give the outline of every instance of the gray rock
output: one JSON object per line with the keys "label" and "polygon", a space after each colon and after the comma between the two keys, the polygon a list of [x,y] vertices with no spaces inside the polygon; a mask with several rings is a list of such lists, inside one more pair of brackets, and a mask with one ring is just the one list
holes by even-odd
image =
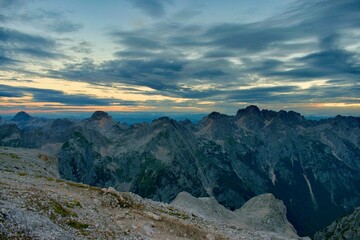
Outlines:
{"label": "gray rock", "polygon": [[213,198],[196,198],[185,192],[181,192],[170,204],[208,220],[216,222],[220,224],[226,224],[246,229],[250,229],[254,231],[271,232],[288,239],[300,239],[294,228],[289,222],[286,217],[286,208],[282,202],[283,201],[278,200],[271,194],[262,194],[251,199],[244,204],[241,208],[234,211],[231,211],[225,208],[221,205]]}
{"label": "gray rock", "polygon": [[37,239],[46,240],[50,239],[63,240],[84,239],[72,234],[68,231],[53,223],[49,218],[42,216],[35,212],[25,210],[15,205],[8,202],[0,201],[0,234],[6,238],[11,239]]}

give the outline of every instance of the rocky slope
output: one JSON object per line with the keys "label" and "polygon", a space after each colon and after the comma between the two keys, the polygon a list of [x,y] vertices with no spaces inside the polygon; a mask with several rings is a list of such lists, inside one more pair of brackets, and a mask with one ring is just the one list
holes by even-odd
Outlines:
{"label": "rocky slope", "polygon": [[354,212],[346,216],[335,221],[329,226],[322,231],[316,233],[314,239],[317,240],[353,240],[360,239],[360,207],[358,207]]}
{"label": "rocky slope", "polygon": [[241,208],[234,211],[231,211],[225,208],[216,201],[213,197],[209,198],[196,198],[185,192],[181,192],[170,204],[197,215],[217,223],[230,225],[245,229],[256,231],[270,232],[275,233],[287,239],[295,239],[299,238],[293,226],[288,221],[286,217],[286,208],[282,202],[278,200],[270,193],[264,194],[254,197],[245,203]]}
{"label": "rocky slope", "polygon": [[59,160],[59,172],[62,178],[101,187],[113,187],[120,191],[131,191],[143,197],[170,203],[180,192],[185,191],[196,197],[211,197],[230,210],[239,209],[248,199],[260,194],[270,192],[278,199],[283,201],[288,210],[287,215],[290,221],[301,235],[311,235],[328,225],[338,217],[360,205],[360,118],[338,116],[334,118],[311,122],[295,112],[260,110],[254,105],[238,111],[235,117],[213,112],[196,124],[186,121],[178,122],[165,117],[155,120],[151,123],[136,124],[129,127],[114,121],[106,112],[96,112],[89,118],[76,123],[65,119],[45,121],[43,125],[31,128],[31,119],[22,124],[11,122],[0,126],[0,145],[18,147],[38,148],[55,153]]}
{"label": "rocky slope", "polygon": [[[284,228],[288,228],[287,223],[281,220],[275,231],[267,224],[263,214],[256,213],[250,222],[246,220],[253,214],[253,209],[245,206],[246,217],[235,213],[238,219],[246,224],[229,224],[219,219],[215,221],[185,208],[181,208],[171,205],[144,199],[132,193],[118,192],[112,188],[98,188],[57,178],[57,159],[48,154],[38,150],[4,148],[0,148],[0,239],[123,239],[241,239],[300,239],[290,227],[290,233],[282,231],[281,227],[284,222]],[[271,194],[248,203],[250,206],[257,205],[259,209],[270,211],[284,211],[284,207],[271,209],[272,203],[278,204]],[[230,212],[216,203],[213,210],[221,207],[224,211]],[[258,223],[262,223],[259,229]],[[274,215],[274,219],[278,217]],[[244,217],[244,221],[240,219]]]}

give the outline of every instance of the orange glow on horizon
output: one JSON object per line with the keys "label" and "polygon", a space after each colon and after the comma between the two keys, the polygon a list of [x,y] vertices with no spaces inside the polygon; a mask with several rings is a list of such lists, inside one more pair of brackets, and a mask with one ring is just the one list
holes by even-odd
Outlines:
{"label": "orange glow on horizon", "polygon": [[316,108],[360,108],[360,103],[314,103],[312,104],[309,105]]}

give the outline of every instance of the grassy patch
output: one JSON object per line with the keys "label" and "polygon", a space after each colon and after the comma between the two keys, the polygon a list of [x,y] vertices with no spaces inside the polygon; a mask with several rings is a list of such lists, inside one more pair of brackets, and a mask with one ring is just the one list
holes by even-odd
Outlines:
{"label": "grassy patch", "polygon": [[103,191],[102,190],[101,188],[92,186],[88,186],[88,189],[99,192]]}
{"label": "grassy patch", "polygon": [[81,223],[75,220],[70,220],[65,223],[69,226],[78,230],[84,230],[88,228],[89,226],[89,224],[87,224]]}
{"label": "grassy patch", "polygon": [[101,192],[102,190],[101,188],[87,185],[82,183],[78,183],[70,181],[65,181],[67,185],[74,187],[76,187],[90,190],[98,192]]}
{"label": "grassy patch", "polygon": [[75,201],[77,200],[73,200],[65,204],[67,208],[68,207],[69,208],[82,207],[80,203],[81,202]]}
{"label": "grassy patch", "polygon": [[169,208],[161,209],[158,210],[161,212],[167,214],[171,216],[186,220],[190,219],[189,215],[187,215],[187,214],[174,209],[175,208],[170,207]]}
{"label": "grassy patch", "polygon": [[49,218],[51,218],[49,219],[53,222],[55,222],[56,218],[56,215],[53,213],[51,213]]}
{"label": "grassy patch", "polygon": [[0,156],[9,157],[12,159],[20,159],[20,158],[17,154],[11,153],[6,153],[2,152],[1,151]]}
{"label": "grassy patch", "polygon": [[62,205],[55,201],[52,201],[51,205],[52,205],[54,212],[62,216],[62,217],[66,217],[70,216],[77,217],[77,214],[63,207]]}
{"label": "grassy patch", "polygon": [[79,183],[68,181],[70,182],[65,182],[70,186],[78,187],[81,188],[89,188],[89,186],[81,183]]}
{"label": "grassy patch", "polygon": [[35,175],[36,180],[37,179],[42,178],[47,180],[48,181],[64,182],[66,182],[65,180],[56,178],[49,177],[41,175]]}
{"label": "grassy patch", "polygon": [[18,175],[21,176],[27,176],[28,174],[24,172],[19,172]]}

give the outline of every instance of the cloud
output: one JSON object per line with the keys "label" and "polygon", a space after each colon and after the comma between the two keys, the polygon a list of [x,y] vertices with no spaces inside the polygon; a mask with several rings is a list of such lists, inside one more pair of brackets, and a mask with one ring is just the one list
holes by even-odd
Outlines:
{"label": "cloud", "polygon": [[0,67],[3,66],[13,64],[15,64],[17,61],[10,58],[4,56],[0,56]]}
{"label": "cloud", "polygon": [[[65,57],[65,55],[57,52],[57,44],[55,40],[37,35],[29,34],[8,28],[0,27],[0,51],[1,55],[0,62],[0,66],[8,65],[10,64],[14,65],[25,64],[31,59],[32,63],[34,60],[51,59],[57,59]],[[19,72],[24,69],[18,69]]]}
{"label": "cloud", "polygon": [[17,18],[18,12],[22,10],[27,4],[31,3],[31,0],[27,1],[19,0],[0,0],[0,10],[1,8],[0,15],[0,23],[7,23]]}
{"label": "cloud", "polygon": [[[277,86],[275,87],[257,87],[249,89],[245,89],[240,91],[230,91],[227,94],[227,99],[231,101],[235,101],[235,102],[240,100],[244,102],[250,102],[265,103],[269,101],[275,103],[273,102],[278,102],[289,101],[289,98],[293,97],[288,93],[293,93],[299,91],[298,87],[290,86]],[[300,100],[299,98],[301,94],[296,95],[296,99]],[[309,97],[308,95],[305,97]]]}
{"label": "cloud", "polygon": [[39,26],[44,26],[46,30],[56,33],[61,34],[76,32],[83,28],[82,24],[71,21],[67,18],[64,12],[54,10],[36,9],[37,10],[30,11],[24,12],[26,13],[19,14],[18,19],[23,22],[35,24]]}
{"label": "cloud", "polygon": [[240,50],[255,52],[263,51],[271,47],[273,44],[287,40],[289,34],[291,34],[291,30],[286,28],[273,27],[269,26],[267,28],[263,28],[257,24],[250,24],[246,25],[242,24],[230,24],[228,23],[215,26],[208,29],[204,36],[206,39],[211,39],[210,44],[211,45],[225,49]]}
{"label": "cloud", "polygon": [[319,47],[316,52],[313,52],[302,57],[292,59],[292,61],[297,67],[290,70],[284,70],[280,67],[287,64],[283,62],[274,60],[269,60],[261,62],[261,66],[253,68],[253,70],[258,70],[267,76],[282,76],[299,81],[305,81],[306,79],[321,78],[337,78],[346,77],[350,81],[360,75],[360,66],[358,58],[358,53],[345,50],[341,48],[338,42],[339,35],[333,34],[334,35],[327,36],[319,41]]}
{"label": "cloud", "polygon": [[0,0],[0,7],[3,8],[8,8],[16,6],[17,6],[22,2],[19,0]]}
{"label": "cloud", "polygon": [[77,53],[89,54],[93,52],[92,48],[92,44],[89,42],[86,41],[82,41],[80,42],[76,45],[72,47],[71,46],[71,50]]}
{"label": "cloud", "polygon": [[46,51],[41,49],[33,48],[19,48],[21,49],[16,49],[17,52],[20,53],[27,55],[29,55],[33,57],[42,58],[48,58],[50,59],[61,58],[65,56],[62,54]]}
{"label": "cloud", "polygon": [[4,15],[0,13],[0,22],[6,22],[7,20],[7,16]]}
{"label": "cloud", "polygon": [[22,97],[23,95],[24,94],[18,91],[14,91],[14,89],[13,88],[6,85],[1,85],[0,83],[0,97]]}
{"label": "cloud", "polygon": [[47,27],[50,30],[61,34],[66,33],[76,32],[83,28],[83,26],[82,24],[74,23],[70,21],[66,20],[61,20],[63,21],[58,21],[48,24]]}
{"label": "cloud", "polygon": [[65,68],[60,71],[52,70],[49,71],[50,76],[75,80],[88,81],[98,83],[120,82],[140,86],[146,86],[158,90],[163,90],[175,88],[174,81],[179,77],[177,76],[181,71],[183,66],[182,62],[175,60],[169,60],[161,58],[148,59],[144,60],[140,59],[131,59],[106,61],[99,65],[94,64],[91,60],[86,60],[79,64],[70,64]]}
{"label": "cloud", "polygon": [[4,44],[11,45],[27,46],[29,45],[34,47],[45,48],[51,48],[55,46],[55,41],[48,38],[43,37],[36,35],[28,34],[15,30],[7,28],[1,27],[0,28],[0,37],[1,45],[6,45]]}
{"label": "cloud", "polygon": [[129,48],[138,50],[141,49],[153,49],[151,50],[159,49],[163,49],[163,47],[159,41],[155,40],[154,36],[145,36],[140,32],[142,31],[136,32],[116,31],[114,31],[110,33],[110,35],[114,41],[118,43],[126,46]]}
{"label": "cloud", "polygon": [[0,9],[3,9],[2,14],[0,14],[0,16],[2,16],[7,19],[7,18],[11,17],[9,15],[9,13],[13,13],[11,12],[18,10],[23,7],[26,3],[28,1],[16,0],[0,0]]}
{"label": "cloud", "polygon": [[58,103],[71,106],[100,106],[121,105],[125,105],[127,106],[132,105],[136,105],[136,102],[118,100],[118,99],[103,98],[99,98],[92,96],[88,95],[76,94],[78,95],[71,94],[67,94],[61,91],[49,89],[43,89],[23,87],[16,87],[5,85],[0,85],[0,97],[21,97],[31,95],[34,102],[47,102]]}
{"label": "cloud", "polygon": [[165,5],[170,3],[173,1],[169,0],[128,0],[132,5],[133,6],[139,9],[151,17],[156,18],[164,17],[166,13],[165,9]]}

